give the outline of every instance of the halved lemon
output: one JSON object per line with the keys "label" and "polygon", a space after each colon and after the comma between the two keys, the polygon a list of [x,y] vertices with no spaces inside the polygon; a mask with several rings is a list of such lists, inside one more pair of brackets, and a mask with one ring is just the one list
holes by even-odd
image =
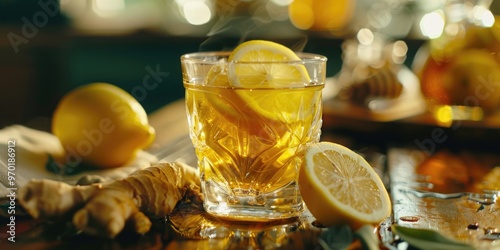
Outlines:
{"label": "halved lemon", "polygon": [[322,224],[326,226],[332,226],[342,224],[350,224],[354,229],[366,224],[378,224],[391,215],[391,202],[387,191],[378,175],[362,156],[341,145],[329,142],[318,142],[307,147],[299,176],[299,188],[304,201],[312,215]]}

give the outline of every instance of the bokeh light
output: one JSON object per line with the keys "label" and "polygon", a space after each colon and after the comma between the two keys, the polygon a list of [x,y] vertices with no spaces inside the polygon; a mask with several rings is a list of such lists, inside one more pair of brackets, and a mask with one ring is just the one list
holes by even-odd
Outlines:
{"label": "bokeh light", "polygon": [[274,20],[277,21],[284,21],[288,19],[288,3],[284,1],[280,0],[275,0],[267,2],[266,6],[265,6],[267,14]]}
{"label": "bokeh light", "polygon": [[394,42],[392,53],[391,57],[392,57],[393,62],[397,63],[398,64],[403,64],[406,59],[408,48],[407,44],[403,41],[401,40],[397,40],[399,41]]}
{"label": "bokeh light", "polygon": [[269,1],[277,5],[282,6],[286,6],[290,5],[293,1],[294,0],[273,0]]}
{"label": "bokeh light", "polygon": [[370,45],[372,44],[374,40],[374,36],[373,32],[369,29],[365,28],[361,29],[360,30],[357,34],[357,38],[359,42],[363,45]]}
{"label": "bokeh light", "polygon": [[203,1],[188,1],[186,2],[182,2],[181,6],[183,15],[187,22],[193,25],[202,25],[207,23],[211,20],[212,16],[212,13],[210,7]]}
{"label": "bokeh light", "polygon": [[435,12],[428,13],[424,15],[420,21],[420,28],[423,35],[428,38],[433,39],[440,37],[443,32],[445,25],[445,20],[443,15],[441,11],[433,11]]}
{"label": "bokeh light", "polygon": [[486,27],[492,27],[495,22],[495,18],[491,11],[483,6],[475,6],[472,12],[475,23],[481,26]]}
{"label": "bokeh light", "polygon": [[96,15],[104,17],[119,14],[125,7],[125,1],[123,0],[94,0],[92,6],[93,10],[96,14]]}

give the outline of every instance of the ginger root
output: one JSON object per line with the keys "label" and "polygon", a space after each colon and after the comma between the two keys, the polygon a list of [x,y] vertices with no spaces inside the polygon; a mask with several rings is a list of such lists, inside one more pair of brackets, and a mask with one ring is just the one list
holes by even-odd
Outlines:
{"label": "ginger root", "polygon": [[102,235],[113,238],[126,227],[130,227],[139,234],[147,233],[150,229],[152,224],[149,218],[166,216],[174,209],[177,203],[188,190],[199,190],[200,182],[197,170],[182,163],[176,162],[174,163],[159,163],[147,168],[133,173],[127,178],[103,184],[94,184],[87,186],[74,186],[61,182],[44,179],[40,180],[32,180],[20,189],[18,198],[22,207],[35,219],[67,219],[72,218],[72,222],[76,229],[95,235]]}

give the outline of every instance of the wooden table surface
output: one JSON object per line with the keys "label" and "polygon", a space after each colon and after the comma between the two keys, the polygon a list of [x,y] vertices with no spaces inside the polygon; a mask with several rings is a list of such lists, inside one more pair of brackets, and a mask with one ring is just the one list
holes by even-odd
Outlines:
{"label": "wooden table surface", "polygon": [[188,124],[185,105],[184,99],[182,99],[169,104],[149,115],[149,123],[155,128],[156,132],[156,137],[155,141],[151,147],[150,146],[150,151],[154,151],[163,146],[168,145],[173,141],[178,138],[184,136],[188,134]]}
{"label": "wooden table surface", "polygon": [[[312,225],[314,218],[307,212],[301,217],[288,220],[253,224],[228,222],[209,216],[202,208],[201,201],[194,199],[184,199],[178,205],[176,209],[170,216],[153,221],[153,229],[145,235],[138,235],[125,231],[113,239],[95,237],[75,232],[70,223],[63,221],[58,222],[36,221],[19,213],[16,215],[15,236],[15,242],[9,242],[9,220],[5,218],[0,218],[0,249],[147,249],[288,249],[318,249],[318,237],[323,229]],[[184,104],[184,100],[178,100],[149,115],[149,122],[156,130],[156,140],[149,149],[150,152],[158,152],[180,138],[185,137],[188,133],[188,127]],[[347,245],[353,243],[353,248],[359,246],[359,242],[347,242]]]}
{"label": "wooden table surface", "polygon": [[[223,221],[208,215],[202,208],[201,201],[190,197],[185,197],[167,218],[161,218],[153,221],[153,229],[145,235],[137,235],[126,230],[114,239],[109,239],[91,236],[74,231],[68,222],[45,222],[35,221],[21,214],[16,214],[15,237],[16,243],[8,241],[9,236],[9,219],[0,217],[0,249],[151,249],[298,249],[321,249],[320,240],[326,230],[316,223],[313,218],[307,211],[299,218],[269,223],[239,223]],[[175,148],[179,140],[186,140],[188,133],[188,126],[184,100],[178,100],[149,115],[149,122],[156,130],[156,140],[149,149],[150,153],[161,152],[166,148]],[[334,233],[336,243],[341,244],[347,249],[356,249],[361,248],[360,242],[354,238],[352,234],[345,236],[340,229]],[[396,202],[397,216],[403,216],[402,211],[414,211],[410,208],[402,210]],[[330,116],[327,111],[327,119],[326,129],[330,129],[328,121],[339,117]],[[390,227],[391,221],[386,221],[384,227]],[[419,201],[415,204],[423,204]],[[385,154],[388,152],[379,152]]]}

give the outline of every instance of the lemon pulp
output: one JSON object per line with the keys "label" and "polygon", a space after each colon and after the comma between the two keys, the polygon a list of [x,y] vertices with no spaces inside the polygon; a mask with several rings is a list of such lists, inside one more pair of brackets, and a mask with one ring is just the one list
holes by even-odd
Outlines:
{"label": "lemon pulp", "polygon": [[344,146],[329,142],[320,142],[309,146],[306,150],[305,159],[301,168],[299,178],[299,186],[306,205],[318,221],[327,226],[336,225],[346,223],[356,227],[366,224],[375,224],[379,223],[388,217],[391,211],[391,202],[388,193],[378,175],[362,157]]}

